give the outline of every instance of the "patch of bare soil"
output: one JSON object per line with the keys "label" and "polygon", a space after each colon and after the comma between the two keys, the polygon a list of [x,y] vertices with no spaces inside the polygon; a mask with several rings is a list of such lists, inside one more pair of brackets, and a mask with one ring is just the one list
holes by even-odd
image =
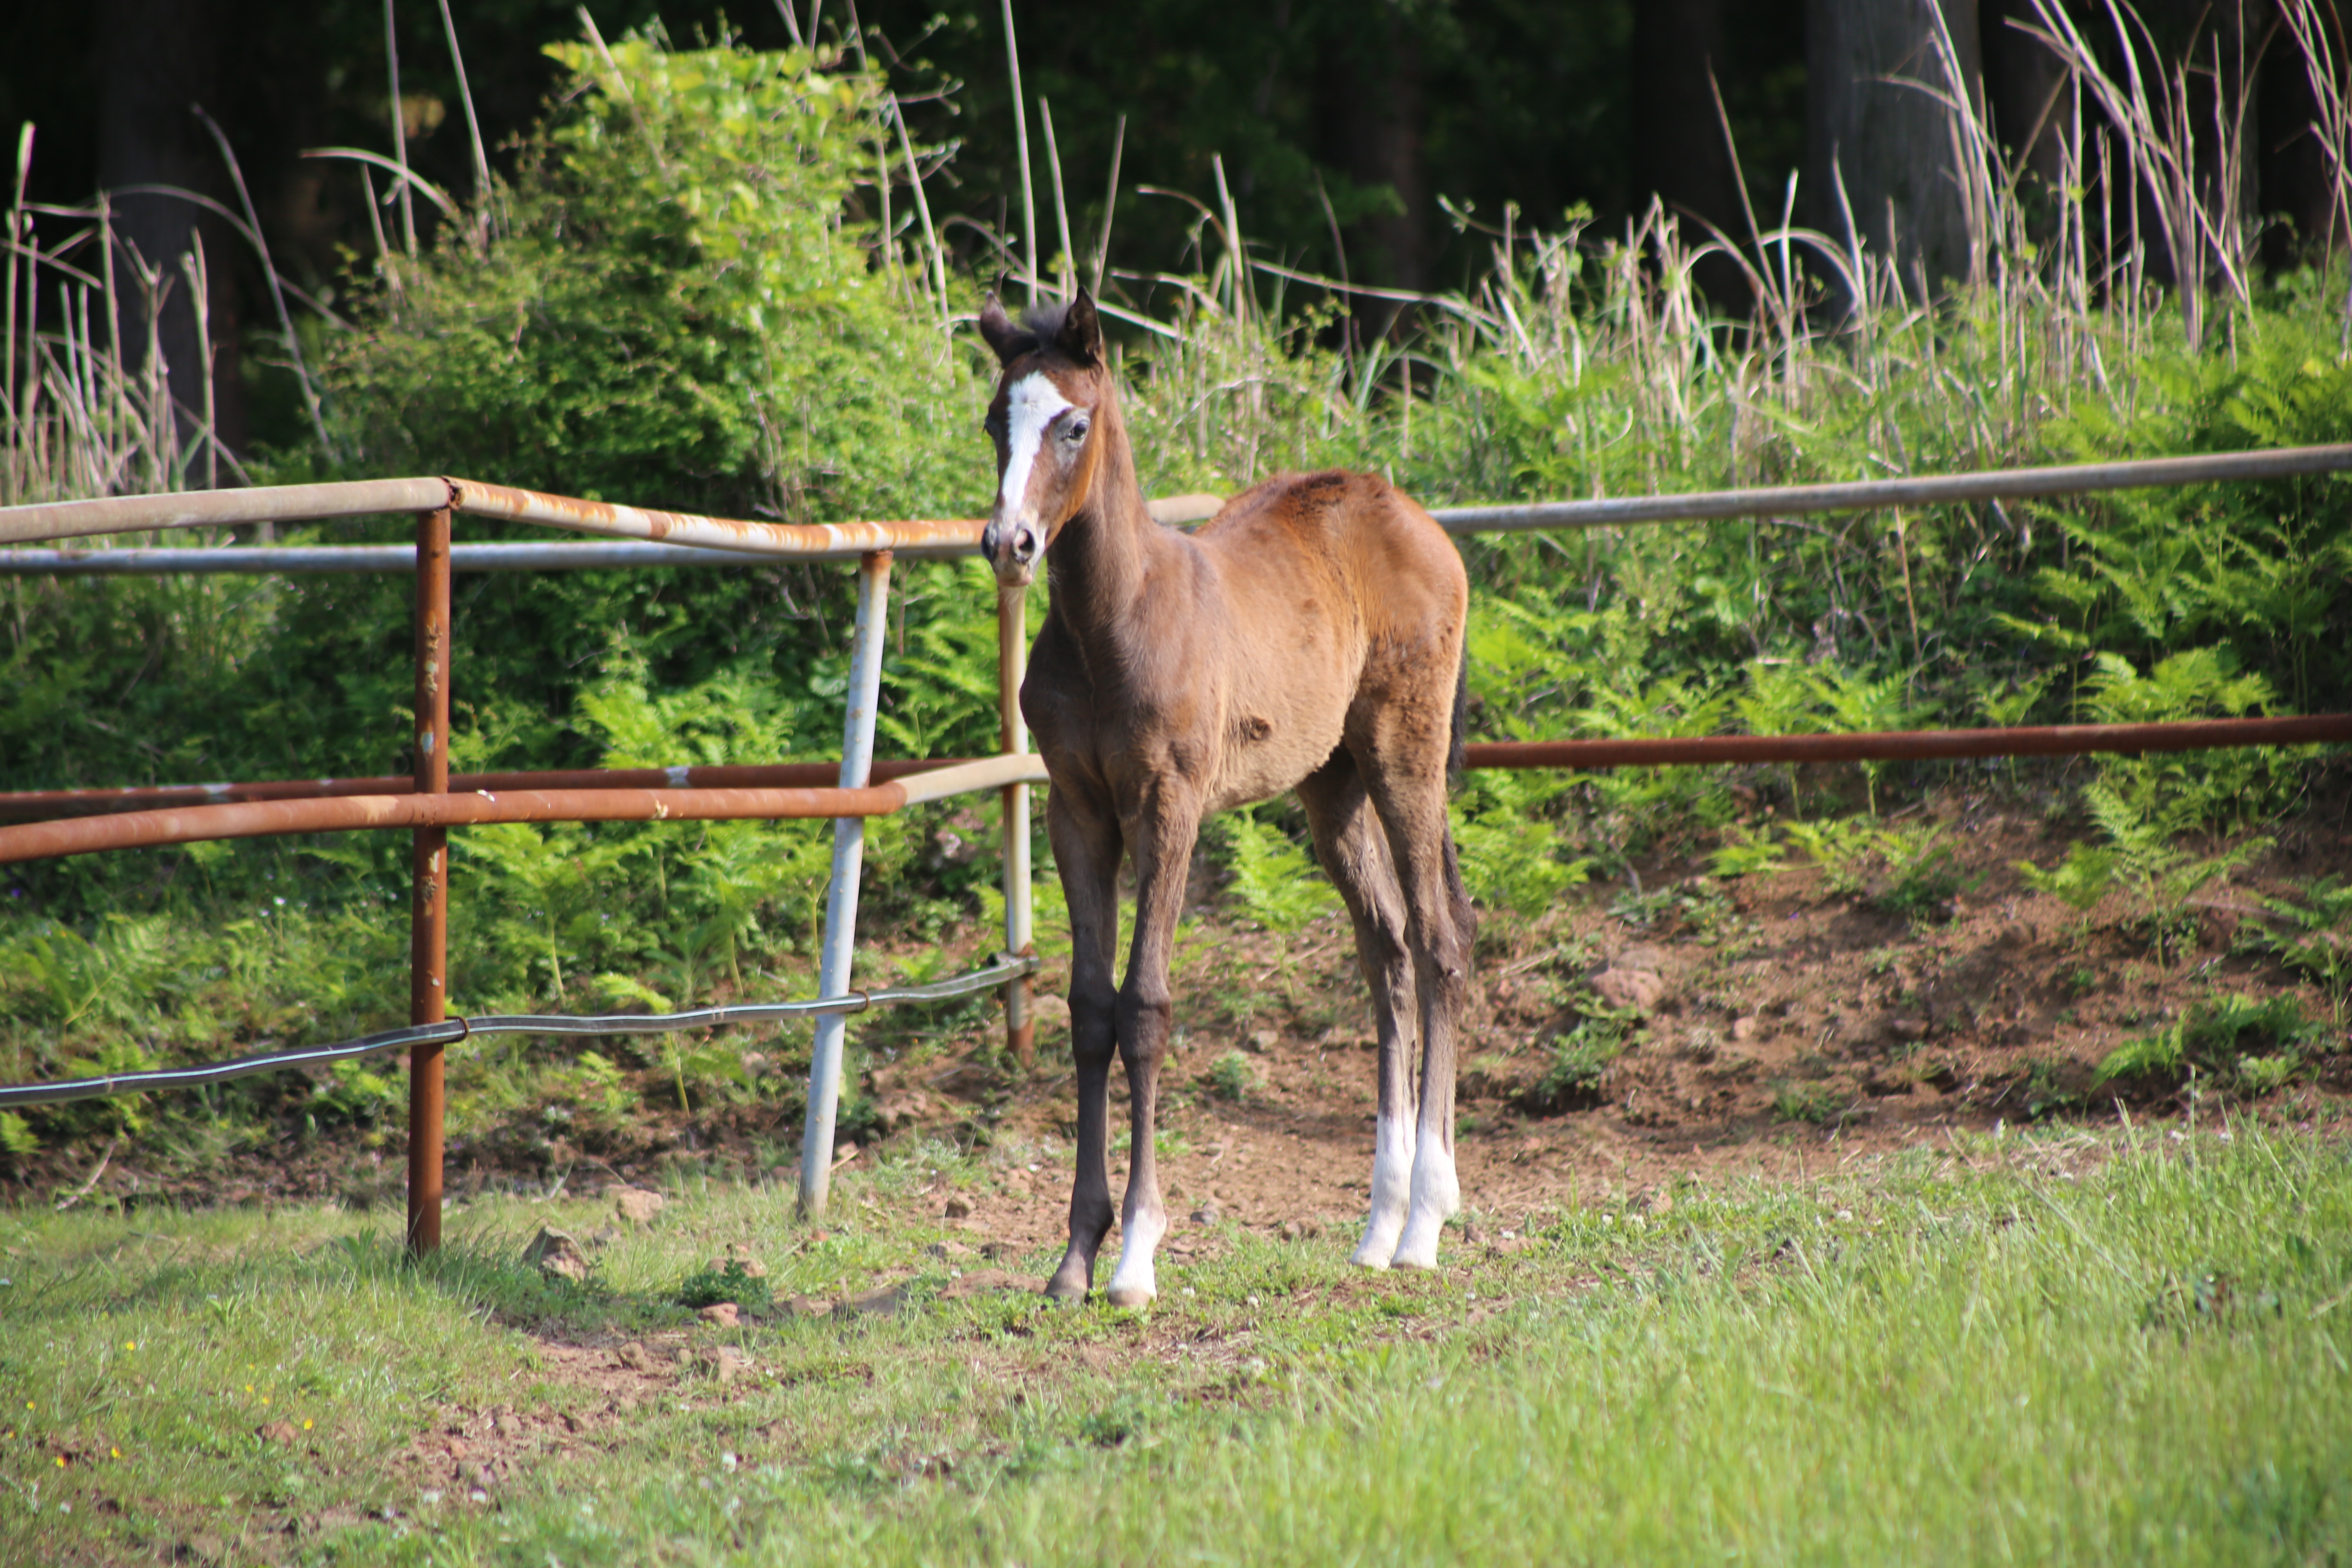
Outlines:
{"label": "patch of bare soil", "polygon": [[[2332,796],[2273,832],[2274,848],[2190,906],[2196,930],[2160,964],[2124,895],[2084,917],[2024,884],[2015,862],[2053,866],[2083,831],[2005,797],[1947,791],[1912,807],[1943,826],[1958,893],[1928,908],[1894,913],[1884,886],[1837,891],[1817,868],[1713,879],[1697,858],[1643,858],[1630,881],[1575,889],[1538,921],[1486,922],[1461,1058],[1457,1153],[1465,1205],[1497,1228],[1557,1204],[1649,1195],[1685,1174],[1805,1174],[1833,1162],[2007,1122],[2179,1116],[2194,1090],[2174,1082],[2095,1081],[2108,1053],[2219,994],[2295,995],[2309,1017],[2326,1019],[2329,1002],[2239,936],[2269,896],[2317,876],[2352,874],[2352,799]],[[1176,968],[1178,1045],[1162,1075],[1161,1169],[1176,1260],[1209,1253],[1217,1219],[1282,1235],[1346,1237],[1366,1205],[1377,1072],[1370,1010],[1343,920],[1327,916],[1286,937],[1247,929],[1220,911],[1204,861]],[[1001,1060],[994,1018],[969,1011],[952,1028],[911,1009],[859,1021],[870,1110],[839,1154],[870,1159],[930,1138],[1008,1151],[981,1190],[937,1188],[898,1199],[1004,1259],[1058,1245],[1066,1220],[1076,1099],[1066,1060],[1066,969],[1051,963],[1039,980],[1037,1060],[1025,1074]],[[656,1183],[672,1167],[751,1174],[791,1159],[801,1116],[790,1064],[777,1061],[761,1097],[679,1110],[666,1074],[643,1074],[643,1108],[614,1122],[539,1106],[450,1142],[449,1192]],[[54,1149],[12,1184],[50,1195],[83,1185],[89,1202],[401,1204],[405,1172],[398,1131],[383,1130],[370,1149],[332,1130],[164,1166],[135,1151]],[[2308,1069],[2265,1098],[2226,1102],[2287,1125],[2336,1121],[2352,1110],[2352,1039],[2340,1032],[2305,1047]],[[1629,1021],[1622,1051],[1578,1081],[1562,1081],[1560,1052],[1599,994]],[[967,927],[951,945],[950,971],[982,960],[988,935]],[[911,945],[861,954],[861,973],[932,954]],[[1113,1073],[1113,1128],[1126,1125],[1124,1075]],[[1248,1070],[1212,1071],[1231,1052]]]}
{"label": "patch of bare soil", "polygon": [[[1990,798],[1949,794],[1924,805],[1946,826],[1959,892],[1918,913],[1892,913],[1883,887],[1836,892],[1817,868],[1724,881],[1699,876],[1701,862],[1661,858],[1636,865],[1642,886],[1586,889],[1504,945],[1481,945],[1476,1000],[1461,1055],[1457,1152],[1465,1205],[1496,1226],[1562,1202],[1663,1194],[1671,1178],[1748,1173],[1799,1176],[1858,1154],[1945,1140],[1950,1129],[2185,1115],[2197,1089],[2177,1082],[2096,1081],[2098,1064],[2127,1039],[2154,1033],[2214,995],[2295,996],[2310,1018],[2327,1019],[2329,1002],[2237,935],[2270,895],[2317,876],[2352,873],[2352,838],[2340,801],[2287,826],[2270,854],[2191,905],[2195,932],[2160,964],[2121,894],[2086,918],[2024,884],[2014,863],[2054,864],[2078,833]],[[1368,1006],[1341,922],[1329,919],[1286,939],[1204,926],[1180,958],[1176,1013],[1182,1041],[1164,1077],[1161,1171],[1179,1247],[1204,1228],[1185,1223],[1196,1212],[1286,1235],[1348,1232],[1367,1203],[1377,1063]],[[917,1053],[872,1075],[882,1104],[908,1108],[910,1129],[1066,1142],[1076,1125],[1071,1079],[1047,1064],[1066,1036],[1048,1026],[1031,1079],[1009,1082],[973,1062]],[[1018,1169],[955,1225],[992,1238],[1045,1247],[1060,1237],[1067,1191],[1067,1152],[1034,1173]],[[2301,1079],[2258,1100],[2202,1098],[2289,1125],[2335,1121],[2352,1110],[2352,1034],[2331,1025]],[[1639,1016],[1622,1052],[1584,1084],[1559,1087],[1559,1046],[1595,991]],[[1219,1094],[1210,1068],[1231,1049],[1244,1054],[1256,1085],[1236,1100]],[[1114,1128],[1126,1122],[1122,1076],[1113,1074]]]}

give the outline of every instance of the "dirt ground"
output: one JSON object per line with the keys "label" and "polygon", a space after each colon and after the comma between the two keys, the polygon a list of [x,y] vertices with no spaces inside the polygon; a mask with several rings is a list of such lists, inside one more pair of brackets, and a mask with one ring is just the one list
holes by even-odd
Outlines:
{"label": "dirt ground", "polygon": [[[1637,858],[1630,880],[1575,889],[1544,917],[1483,932],[1460,1077],[1457,1152],[1464,1201],[1475,1222],[1507,1228],[1538,1208],[1660,1194],[1681,1176],[1802,1175],[1831,1163],[2004,1123],[2156,1118],[2245,1109],[2285,1125],[2332,1123],[2352,1109],[2352,1037],[2333,1025],[2296,1080],[2256,1101],[2163,1084],[2095,1081],[2097,1064],[2121,1043],[2217,994],[2298,994],[2307,1016],[2326,1019],[2329,1003],[2238,935],[2268,895],[2315,876],[2352,874],[2352,795],[2337,790],[2276,830],[2271,851],[2197,900],[2194,945],[2160,964],[2121,894],[2085,917],[2025,886],[2013,863],[2055,864],[2083,825],[2048,821],[2014,799],[1948,789],[1909,808],[1943,825],[1961,890],[1946,905],[1891,913],[1882,889],[1833,889],[1817,867],[1723,880],[1675,856]],[[1376,1068],[1370,1014],[1343,921],[1328,915],[1279,938],[1217,915],[1206,869],[1176,971],[1178,1045],[1163,1078],[1162,1175],[1181,1250],[1192,1213],[1296,1234],[1353,1224],[1367,1200]],[[1035,1152],[992,1164],[997,1182],[954,1226],[1012,1251],[1048,1245],[1064,1225],[1075,1110],[1059,964],[1041,976],[1036,1066],[1025,1075],[997,1063],[992,1017],[937,1035],[917,1016],[862,1024],[875,1110],[855,1158],[875,1159],[925,1137]],[[657,1181],[672,1166],[751,1173],[782,1166],[799,1131],[797,1095],[682,1115],[656,1084],[630,1124],[595,1138],[551,1136],[533,1114],[451,1142],[450,1187]],[[399,1203],[404,1157],[396,1131],[365,1152],[333,1139],[165,1172],[118,1153],[88,1194],[97,1201]],[[1631,1013],[1626,1047],[1592,1082],[1546,1093],[1545,1078],[1595,987]],[[40,1192],[85,1182],[102,1151],[58,1151]],[[1113,1128],[1126,1125],[1124,1079],[1113,1073]]]}

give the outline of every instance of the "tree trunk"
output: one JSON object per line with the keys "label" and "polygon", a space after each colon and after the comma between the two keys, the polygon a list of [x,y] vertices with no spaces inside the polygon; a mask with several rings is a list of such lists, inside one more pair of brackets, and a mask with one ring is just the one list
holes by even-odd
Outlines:
{"label": "tree trunk", "polygon": [[[1809,0],[1807,17],[1809,205],[1819,226],[1843,240],[1851,228],[1871,253],[1895,257],[1906,291],[1916,297],[1972,274],[1977,250],[1948,110],[1926,92],[1889,78],[1909,79],[1943,92],[1982,100],[1977,0]],[[1937,47],[1934,9],[1939,7],[1957,55],[1962,80],[1950,82]]]}
{"label": "tree trunk", "polygon": [[[1710,225],[1739,247],[1753,244],[1740,200],[1737,174],[1709,75],[1724,72],[1722,0],[1648,0],[1635,7],[1632,50],[1633,174],[1637,201],[1654,195],[1682,216],[1692,239],[1704,241]],[[1744,312],[1754,300],[1744,273],[1731,258],[1717,256],[1701,264],[1697,281],[1721,307]]]}
{"label": "tree trunk", "polygon": [[[1417,291],[1429,287],[1431,252],[1423,149],[1425,121],[1419,44],[1412,24],[1396,5],[1366,7],[1350,36],[1330,39],[1324,49],[1317,83],[1317,112],[1322,156],[1361,187],[1388,187],[1395,201],[1349,225],[1348,262],[1353,280]],[[1370,331],[1386,331],[1399,314],[1391,303],[1359,300],[1356,313]]]}
{"label": "tree trunk", "polygon": [[2032,0],[1983,0],[1981,37],[1985,96],[1995,137],[2011,159],[2019,161],[2046,188],[2054,187],[2060,178],[2063,135],[2070,121],[2066,70],[2058,54],[2011,23],[2040,26]]}
{"label": "tree trunk", "polygon": [[[190,106],[198,103],[218,115],[217,17],[212,0],[100,0],[100,183],[107,190],[135,184],[169,184],[234,204],[215,151]],[[117,238],[171,282],[157,335],[179,421],[184,451],[195,450],[205,398],[198,325],[181,261],[202,233],[209,279],[209,329],[214,354],[213,402],[218,439],[230,451],[241,450],[245,437],[244,403],[237,355],[236,281],[246,263],[246,247],[231,228],[183,197],[133,194],[114,199]],[[120,325],[126,370],[145,363],[148,308],[125,258],[118,258]],[[205,468],[200,456],[189,468],[191,481],[201,484]]]}

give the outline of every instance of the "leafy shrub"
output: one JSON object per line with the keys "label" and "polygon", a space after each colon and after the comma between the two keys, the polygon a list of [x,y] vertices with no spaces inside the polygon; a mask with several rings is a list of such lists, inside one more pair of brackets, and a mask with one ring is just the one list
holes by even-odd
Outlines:
{"label": "leafy shrub", "polygon": [[1856,1110],[1853,1098],[1826,1084],[1802,1084],[1781,1079],[1771,1086],[1774,1116],[1779,1120],[1824,1127],[1840,1126],[1855,1115]]}
{"label": "leafy shrub", "polygon": [[1238,1050],[1229,1050],[1220,1056],[1211,1067],[1208,1076],[1211,1091],[1224,1099],[1237,1103],[1244,1100],[1256,1089],[1258,1079],[1257,1070],[1248,1057]]}
{"label": "leafy shrub", "polygon": [[729,1301],[753,1312],[766,1310],[773,1299],[768,1279],[749,1273],[742,1259],[730,1258],[720,1268],[701,1269],[685,1278],[673,1298],[682,1306],[695,1310]]}
{"label": "leafy shrub", "polygon": [[1633,1023],[1631,1013],[1601,1007],[1596,1002],[1592,1010],[1554,1041],[1552,1058],[1540,1078],[1522,1098],[1528,1109],[1541,1113],[1555,1113],[1594,1105],[1600,1099],[1602,1081],[1610,1067],[1623,1053]]}
{"label": "leafy shrub", "polygon": [[525,142],[515,176],[489,204],[490,237],[479,246],[456,223],[434,257],[387,278],[367,331],[339,342],[325,371],[340,443],[378,472],[469,471],[563,493],[748,516],[927,516],[949,498],[968,498],[985,479],[961,413],[971,395],[963,363],[893,297],[893,276],[873,266],[874,227],[845,205],[885,147],[884,85],[875,74],[819,69],[809,52],[759,53],[734,45],[677,52],[640,36],[613,45],[617,78],[586,45],[549,48],[572,76],[551,119]]}

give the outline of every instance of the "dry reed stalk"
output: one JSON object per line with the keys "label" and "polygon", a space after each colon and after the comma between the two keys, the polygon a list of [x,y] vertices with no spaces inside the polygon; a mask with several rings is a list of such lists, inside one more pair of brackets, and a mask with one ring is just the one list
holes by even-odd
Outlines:
{"label": "dry reed stalk", "polygon": [[1011,0],[1001,0],[1016,139],[1018,174],[1024,219],[1024,260],[1027,301],[1034,304],[1038,282],[1036,221],[1024,94]]}
{"label": "dry reed stalk", "polygon": [[1057,290],[1065,300],[1075,298],[1076,278],[1076,254],[1072,244],[1065,187],[1048,100],[1040,95],[1041,121],[1045,140],[1050,180],[1053,187],[1060,261],[1055,270]]}
{"label": "dry reed stalk", "polygon": [[[229,172],[244,211],[248,234],[258,254],[290,359],[302,391],[305,407],[322,452],[332,453],[334,448],[326,428],[319,394],[303,356],[300,342],[285,299],[283,284],[272,260],[262,226],[238,163],[225,133],[201,106],[191,107],[212,136]],[[404,178],[402,183],[404,218],[407,211],[404,194],[410,183]],[[413,232],[408,252],[414,256]]]}
{"label": "dry reed stalk", "polygon": [[[392,126],[395,161],[404,175],[408,166],[404,106],[400,91],[399,67],[394,22],[394,0],[384,0],[383,10]],[[416,256],[416,234],[409,186],[404,177],[399,193],[405,254],[412,259]]]}
{"label": "dry reed stalk", "polygon": [[929,212],[919,161],[912,147],[901,105],[893,94],[888,100],[887,113],[895,124],[922,230],[926,250],[926,295],[935,298],[944,332],[952,329],[945,258]]}
{"label": "dry reed stalk", "polygon": [[1098,300],[1102,295],[1116,207],[1123,149],[1126,117],[1122,112],[1117,120],[1112,157],[1110,162],[1103,221],[1097,238],[1092,271],[1092,292]]}

